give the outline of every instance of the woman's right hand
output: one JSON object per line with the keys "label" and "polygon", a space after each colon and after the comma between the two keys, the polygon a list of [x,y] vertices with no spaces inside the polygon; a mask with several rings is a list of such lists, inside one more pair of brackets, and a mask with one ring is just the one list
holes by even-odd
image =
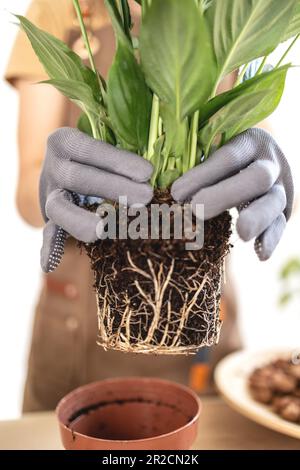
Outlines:
{"label": "woman's right hand", "polygon": [[127,196],[128,205],[139,204],[146,205],[151,201],[153,194],[152,188],[149,184],[153,169],[151,164],[139,156],[126,151],[122,151],[108,144],[94,139],[76,129],[70,128],[60,128],[48,137],[47,149],[40,180],[40,201],[42,213],[46,224],[43,236],[43,245],[41,253],[41,264],[43,271],[48,272],[53,271],[58,265],[63,254],[65,241],[68,235],[87,243],[91,243],[97,240],[99,232],[99,216],[77,205],[75,194],[90,196],[116,201],[122,196]]}

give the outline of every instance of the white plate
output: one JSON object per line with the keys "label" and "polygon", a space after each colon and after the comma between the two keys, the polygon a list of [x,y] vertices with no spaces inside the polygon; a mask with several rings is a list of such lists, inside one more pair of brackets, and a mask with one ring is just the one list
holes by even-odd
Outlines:
{"label": "white plate", "polygon": [[248,380],[250,375],[255,368],[263,366],[278,358],[291,358],[293,351],[276,351],[260,351],[259,352],[245,351],[234,353],[228,356],[219,363],[215,371],[215,380],[217,387],[224,398],[230,406],[243,415],[252,420],[264,426],[281,433],[300,439],[300,425],[288,422],[279,416],[269,407],[255,401],[251,396],[248,389]]}

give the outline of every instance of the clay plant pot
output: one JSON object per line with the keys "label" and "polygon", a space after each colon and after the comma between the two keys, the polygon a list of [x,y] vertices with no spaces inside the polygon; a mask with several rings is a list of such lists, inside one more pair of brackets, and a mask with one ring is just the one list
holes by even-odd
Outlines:
{"label": "clay plant pot", "polygon": [[160,379],[144,378],[120,378],[95,382],[77,389],[70,393],[60,401],[56,411],[59,423],[62,441],[65,449],[70,450],[185,450],[190,448],[195,440],[201,407],[200,401],[196,394],[184,386]]}

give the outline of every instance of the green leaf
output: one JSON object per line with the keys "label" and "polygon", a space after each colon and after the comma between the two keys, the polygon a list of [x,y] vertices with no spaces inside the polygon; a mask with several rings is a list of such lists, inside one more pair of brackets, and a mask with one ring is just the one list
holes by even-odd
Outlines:
{"label": "green leaf", "polygon": [[296,258],[292,259],[282,268],[282,269],[280,273],[280,278],[282,279],[286,279],[295,274],[300,274],[300,259]]}
{"label": "green leaf", "polygon": [[30,41],[35,52],[45,69],[50,78],[70,78],[74,80],[82,80],[82,69],[83,69],[81,60],[74,52],[70,50],[66,44],[45,31],[43,31],[30,22],[27,18],[17,15],[21,26]]}
{"label": "green leaf", "polygon": [[89,68],[84,65],[80,57],[69,48],[65,43],[48,33],[43,31],[37,27],[26,18],[17,14],[21,27],[26,34],[37,56],[44,68],[50,79],[82,81],[89,85],[94,95],[96,101],[100,101],[100,90],[97,75]]}
{"label": "green leaf", "polygon": [[203,12],[204,12],[212,5],[213,1],[214,0],[200,0],[200,6]]}
{"label": "green leaf", "polygon": [[[230,90],[218,95],[209,101],[203,106],[201,110],[200,121],[200,127],[203,127],[211,117],[227,104],[245,93],[250,89],[250,93],[257,85],[259,86],[260,82],[265,80],[265,74],[260,74],[246,81],[240,85]],[[289,68],[289,65],[278,69],[275,69],[269,72],[270,78],[275,77],[279,74],[282,75],[282,70],[285,67]]]}
{"label": "green leaf", "polygon": [[128,32],[124,27],[123,21],[121,16],[117,5],[116,0],[105,0],[105,4],[111,19],[117,41],[123,43],[123,45],[128,45],[126,46],[131,47],[131,41],[128,35]]}
{"label": "green leaf", "polygon": [[248,87],[244,88],[237,96],[226,104],[215,114],[211,117],[209,121],[200,132],[199,136],[201,144],[205,150],[205,155],[207,156],[210,148],[217,135],[226,133],[226,141],[260,122],[270,115],[277,108],[282,96],[287,72],[290,66],[286,65],[278,69],[261,74],[259,80],[254,79],[249,80]]}
{"label": "green leaf", "polygon": [[109,73],[107,93],[108,107],[108,112],[113,128],[123,147],[143,154],[147,146],[148,140],[150,118],[152,99],[151,94],[145,82],[144,76],[132,50],[122,43],[119,43],[114,62]]}
{"label": "green leaf", "polygon": [[123,16],[123,20],[124,30],[126,34],[129,38],[131,38],[130,33],[130,31],[132,27],[132,22],[130,9],[128,4],[128,0],[121,0],[121,5]]}
{"label": "green leaf", "polygon": [[156,184],[157,179],[162,167],[163,162],[162,161],[162,153],[164,145],[165,139],[163,135],[158,138],[153,147],[153,154],[150,160],[154,168],[154,171],[151,180],[152,185],[155,186]]}
{"label": "green leaf", "polygon": [[109,116],[114,130],[122,147],[136,152],[143,153],[147,145],[151,110],[151,94],[147,86],[141,69],[135,57],[132,43],[127,36],[119,10],[114,0],[104,0],[111,18],[117,42],[117,50],[114,61],[109,73],[107,88],[107,101]]}
{"label": "green leaf", "polygon": [[[102,98],[102,102],[105,103],[105,89],[103,86],[104,79],[101,76],[97,77],[96,73],[88,67],[84,67],[83,71],[82,69],[82,74],[84,83],[88,85],[91,89],[95,100],[99,103],[101,102],[101,98]],[[100,90],[100,86],[99,81],[101,84],[101,88]]]}
{"label": "green leaf", "polygon": [[295,36],[300,33],[300,1],[298,0],[296,6],[294,10],[293,16],[290,22],[289,23],[288,27],[283,36],[281,40],[283,42]]}
{"label": "green leaf", "polygon": [[158,179],[158,186],[162,189],[166,189],[170,187],[173,183],[175,181],[180,177],[180,173],[178,169],[170,169],[172,170],[167,170],[160,175]]}
{"label": "green leaf", "polygon": [[293,297],[293,296],[292,292],[288,292],[281,294],[281,296],[279,298],[279,305],[280,307],[284,307],[288,305],[291,301]]}
{"label": "green leaf", "polygon": [[162,101],[168,103],[174,110],[175,115],[178,121],[182,120],[200,107],[211,94],[216,77],[216,64],[209,35],[204,18],[194,0],[152,0],[151,5],[144,18],[141,29],[140,42],[140,49],[142,66],[145,72],[146,80],[150,87]]}
{"label": "green leaf", "polygon": [[81,131],[92,137],[93,137],[93,132],[88,116],[84,113],[82,113],[79,118],[77,124],[77,128]]}
{"label": "green leaf", "polygon": [[47,80],[40,83],[49,84],[53,86],[57,89],[63,94],[76,104],[85,112],[90,115],[92,115],[97,119],[99,115],[99,104],[95,100],[91,89],[88,85],[83,82],[72,80]]}
{"label": "green leaf", "polygon": [[167,152],[170,156],[177,157],[181,157],[184,153],[186,145],[186,141],[188,133],[188,120],[186,117],[182,122],[178,122],[172,108],[165,103],[161,103],[160,108],[160,114],[163,121],[164,129],[166,137],[166,141],[165,146]]}
{"label": "green leaf", "polygon": [[292,16],[297,0],[222,0],[213,2],[206,15],[209,22],[219,69],[220,78],[233,71],[242,65],[256,58],[264,56],[273,51],[275,47],[279,44],[283,34],[287,27]]}

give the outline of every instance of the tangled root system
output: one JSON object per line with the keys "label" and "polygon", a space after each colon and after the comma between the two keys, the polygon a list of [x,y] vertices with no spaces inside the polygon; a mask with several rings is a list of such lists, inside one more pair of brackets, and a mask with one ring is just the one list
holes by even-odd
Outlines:
{"label": "tangled root system", "polygon": [[[100,240],[86,247],[95,276],[95,287],[98,305],[99,331],[99,344],[106,349],[112,349],[126,352],[162,354],[187,354],[197,352],[201,347],[215,345],[218,341],[221,324],[219,313],[224,260],[230,249],[231,218],[227,212],[205,223],[204,244],[202,249],[195,251],[186,251],[184,240],[130,240]],[[171,202],[169,194],[161,193],[157,195],[157,202]]]}

